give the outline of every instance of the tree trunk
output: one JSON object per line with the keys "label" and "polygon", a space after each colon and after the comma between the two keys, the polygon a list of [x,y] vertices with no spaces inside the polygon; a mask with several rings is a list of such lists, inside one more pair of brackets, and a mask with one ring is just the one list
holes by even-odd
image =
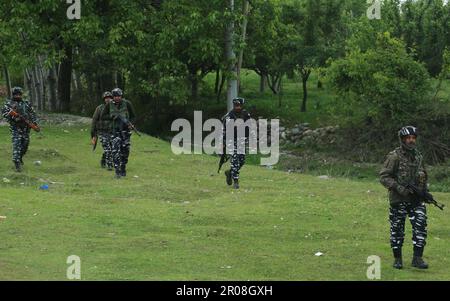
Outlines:
{"label": "tree trunk", "polygon": [[280,92],[281,94],[281,89],[282,77],[284,76],[280,76],[276,84],[276,89],[279,95]]}
{"label": "tree trunk", "polygon": [[260,82],[259,91],[260,93],[264,93],[265,91],[266,84],[267,80],[267,75],[263,74],[260,77]]}
{"label": "tree trunk", "polygon": [[[228,65],[228,69],[230,76],[228,79],[227,92],[227,110],[231,111],[233,107],[232,101],[237,97],[238,93],[237,77],[236,66],[236,56],[234,50],[233,36],[234,34],[234,21],[232,20],[227,26],[225,42],[226,54],[226,58]],[[233,15],[234,12],[234,0],[229,0],[228,8]]]}
{"label": "tree trunk", "polygon": [[60,102],[59,109],[60,112],[68,113],[70,112],[71,88],[72,66],[72,48],[69,46],[65,46],[64,48],[66,56],[63,59],[61,63],[59,72],[58,77],[58,97]]}
{"label": "tree trunk", "polygon": [[102,76],[98,75],[97,74],[96,79],[94,82],[94,92],[91,96],[95,99],[95,103],[96,102],[102,98],[102,94],[105,90],[104,91],[102,80]]}
{"label": "tree trunk", "polygon": [[118,76],[118,71],[114,71],[113,74],[113,82],[115,87],[118,87],[118,78],[119,74]]}
{"label": "tree trunk", "polygon": [[80,77],[76,71],[73,71],[73,80],[74,88],[77,92],[78,95],[81,95],[82,93],[82,85],[80,79]]}
{"label": "tree trunk", "polygon": [[50,69],[47,77],[49,90],[49,108],[51,112],[56,112],[58,107],[57,104],[57,74],[56,67],[54,64]]}
{"label": "tree trunk", "polygon": [[218,104],[220,102],[220,98],[223,90],[223,88],[225,84],[226,78],[223,74],[223,71],[222,73],[221,81],[220,83],[217,95],[217,100]]}
{"label": "tree trunk", "polygon": [[301,107],[301,112],[306,112],[307,110],[307,106],[306,108],[308,94],[307,87],[307,83],[311,70],[310,70],[306,68],[301,70],[301,74],[303,90],[303,99]]}
{"label": "tree trunk", "polygon": [[[243,43],[245,43],[246,37],[248,20],[248,16],[250,9],[250,5],[248,0],[245,0],[243,6],[244,4],[243,11],[243,17],[242,32],[242,36],[241,38]],[[239,53],[237,69],[237,79],[238,91],[241,91],[241,78],[240,78],[243,61],[243,57],[244,49],[242,48]]]}
{"label": "tree trunk", "polygon": [[214,93],[217,95],[219,89],[220,79],[220,66],[218,65],[216,72],[216,77],[215,82]]}
{"label": "tree trunk", "polygon": [[36,87],[34,78],[32,72],[27,68],[25,68],[26,81],[26,85],[29,91],[29,100],[33,105],[36,101],[36,92],[35,87]]}
{"label": "tree trunk", "polygon": [[9,71],[6,65],[5,65],[3,69],[4,69],[4,73],[5,77],[7,92],[7,97],[10,98],[12,97],[11,92],[11,82],[10,78]]}
{"label": "tree trunk", "polygon": [[272,75],[274,76],[269,75],[267,76],[269,88],[271,89],[275,96],[276,95],[279,93],[278,88],[279,79],[283,76],[278,74],[276,75]]}
{"label": "tree trunk", "polygon": [[191,77],[191,98],[193,101],[197,101],[198,97],[198,79],[197,77],[193,77],[192,79]]}
{"label": "tree trunk", "polygon": [[33,77],[35,78],[36,94],[36,105],[38,110],[41,110],[42,108],[42,84],[38,68],[38,66],[34,66],[32,70],[33,72]]}
{"label": "tree trunk", "polygon": [[103,92],[110,91],[116,87],[115,84],[114,77],[113,73],[105,73],[107,74],[102,74],[100,77],[100,84],[99,89],[102,91],[99,91],[101,95]]}
{"label": "tree trunk", "polygon": [[39,109],[42,110],[46,110],[46,104],[48,96],[47,93],[48,88],[47,85],[47,81],[46,79],[48,75],[48,71],[44,67],[44,59],[46,59],[42,56],[38,56],[37,72],[39,77],[39,81],[41,84],[40,88],[41,100],[41,105]]}
{"label": "tree trunk", "polygon": [[279,83],[279,89],[278,98],[279,102],[278,105],[280,109],[282,107],[283,91],[282,78],[280,78]]}
{"label": "tree trunk", "polygon": [[126,88],[126,84],[125,77],[123,74],[124,73],[118,72],[117,85],[117,87],[119,87],[123,90],[127,89]]}
{"label": "tree trunk", "polygon": [[193,102],[197,101],[198,97],[198,90],[199,82],[199,78],[197,74],[197,70],[191,69],[190,68],[188,79],[191,87],[191,91],[190,95],[191,99]]}

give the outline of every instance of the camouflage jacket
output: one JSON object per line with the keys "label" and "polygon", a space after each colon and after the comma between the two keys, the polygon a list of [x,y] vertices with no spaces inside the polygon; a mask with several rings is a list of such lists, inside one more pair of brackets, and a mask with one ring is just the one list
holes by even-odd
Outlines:
{"label": "camouflage jacket", "polygon": [[250,114],[245,110],[243,110],[239,113],[238,113],[233,110],[222,117],[223,128],[222,131],[223,136],[223,140],[225,144],[232,144],[237,145],[235,144],[243,143],[245,144],[249,137],[249,129],[245,127],[245,132],[243,137],[239,137],[238,134],[237,126],[235,124],[234,129],[234,135],[232,138],[230,132],[230,141],[227,141],[227,135],[226,137],[227,131],[227,124],[232,121],[237,121],[235,120],[241,119],[245,122],[251,118]]}
{"label": "camouflage jacket", "polygon": [[[414,195],[402,196],[398,191],[398,186],[406,186],[407,184],[426,185],[426,174],[423,162],[423,158],[421,154],[418,150],[408,151],[400,147],[388,154],[383,167],[380,172],[380,183],[389,190],[389,198],[391,205],[406,202],[410,203],[415,201]],[[421,183],[420,179],[422,175],[425,180]]]}
{"label": "camouflage jacket", "polygon": [[111,132],[111,125],[112,121],[109,115],[103,115],[102,113],[105,107],[105,104],[100,104],[95,110],[94,114],[92,118],[91,133],[91,137],[97,136],[99,132],[100,133],[106,133]]}
{"label": "camouflage jacket", "polygon": [[136,115],[134,108],[131,102],[123,98],[119,104],[115,104],[112,100],[109,104],[105,106],[100,115],[100,119],[110,118],[111,122],[111,128],[114,133],[119,130],[123,130],[124,125],[117,116],[118,115],[129,120],[130,122],[134,122]]}
{"label": "camouflage jacket", "polygon": [[10,123],[11,127],[28,128],[27,124],[22,120],[18,119],[12,117],[9,113],[12,110],[18,113],[23,117],[33,123],[37,125],[37,117],[35,112],[31,104],[26,100],[17,101],[15,100],[7,100],[2,109],[2,116]]}

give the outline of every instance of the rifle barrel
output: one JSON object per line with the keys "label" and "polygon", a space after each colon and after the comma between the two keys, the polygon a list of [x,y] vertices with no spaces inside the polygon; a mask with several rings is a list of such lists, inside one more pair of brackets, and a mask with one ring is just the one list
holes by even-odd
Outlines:
{"label": "rifle barrel", "polygon": [[412,184],[410,184],[406,186],[411,189],[414,193],[414,194],[420,198],[420,200],[433,205],[437,207],[441,210],[444,210],[445,205],[443,204],[439,204],[434,198],[431,193],[430,193],[425,189],[426,190],[421,190],[416,186]]}

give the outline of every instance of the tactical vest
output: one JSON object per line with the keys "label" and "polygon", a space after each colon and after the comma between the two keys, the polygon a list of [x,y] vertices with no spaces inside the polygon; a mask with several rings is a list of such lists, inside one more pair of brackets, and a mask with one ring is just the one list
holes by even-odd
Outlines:
{"label": "tactical vest", "polygon": [[122,100],[119,106],[118,106],[112,102],[108,105],[110,105],[110,117],[112,120],[112,125],[113,129],[119,129],[123,126],[118,116],[122,116],[122,117],[127,119],[129,118],[129,114],[127,105],[127,101],[123,98]]}
{"label": "tactical vest", "polygon": [[237,113],[233,110],[232,110],[222,118],[223,124],[223,135],[224,142],[225,144],[230,146],[231,144],[238,145],[245,145],[248,140],[249,134],[249,128],[245,127],[245,132],[243,137],[238,137],[238,132],[237,125],[234,126],[234,140],[232,141],[225,141],[227,137],[226,136],[226,121],[228,118],[232,120],[243,119],[244,123],[245,122],[249,119],[250,119],[250,114],[245,110],[243,110],[239,113]]}
{"label": "tactical vest", "polygon": [[96,129],[97,127],[98,132],[109,132],[111,129],[111,124],[112,122],[110,116],[106,115],[103,115],[102,113],[105,107],[105,104],[101,104],[99,108],[100,117],[98,121],[97,122]]}
{"label": "tactical vest", "polygon": [[29,102],[24,100],[20,101],[11,100],[9,105],[10,105],[11,108],[22,116],[27,119],[30,117],[28,111]]}
{"label": "tactical vest", "polygon": [[[19,114],[24,118],[29,120],[31,116],[30,117],[29,110],[29,106],[30,106],[29,102],[24,100],[20,101],[10,100],[9,105],[13,110]],[[16,126],[20,128],[28,128],[27,124],[22,120],[18,121],[12,121],[11,126]]]}
{"label": "tactical vest", "polygon": [[421,154],[417,151],[413,151],[415,152],[410,154],[404,152],[401,148],[394,150],[398,157],[397,176],[397,182],[401,185],[406,185],[412,183],[418,185],[420,166],[421,168],[423,158]]}

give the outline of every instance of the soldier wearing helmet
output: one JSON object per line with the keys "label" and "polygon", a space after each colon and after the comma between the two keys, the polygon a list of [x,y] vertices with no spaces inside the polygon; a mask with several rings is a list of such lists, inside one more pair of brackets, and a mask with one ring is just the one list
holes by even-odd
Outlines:
{"label": "soldier wearing helmet", "polygon": [[10,124],[10,128],[12,137],[13,151],[12,159],[17,172],[21,172],[23,165],[24,165],[23,158],[28,149],[30,141],[30,126],[36,130],[40,130],[37,124],[37,117],[31,104],[26,100],[22,100],[23,92],[22,87],[14,87],[12,90],[12,96],[14,97],[6,102],[2,110],[2,115]]}
{"label": "soldier wearing helmet", "polygon": [[238,132],[236,128],[234,128],[234,133],[233,138],[228,141],[226,133],[227,125],[230,121],[234,122],[239,119],[245,122],[250,119],[250,114],[245,110],[243,108],[245,101],[243,98],[235,98],[233,101],[233,109],[227,114],[222,118],[223,126],[223,130],[224,148],[233,150],[230,153],[231,158],[230,161],[230,169],[225,171],[226,182],[229,186],[233,185],[234,189],[239,189],[239,178],[241,169],[245,163],[245,153],[239,153],[238,149],[240,148],[245,150],[245,145],[247,141],[248,137],[248,131],[244,137],[238,137]]}
{"label": "soldier wearing helmet", "polygon": [[416,145],[418,130],[415,126],[405,126],[398,133],[400,143],[400,147],[389,153],[380,174],[380,183],[389,190],[390,210],[389,218],[391,227],[390,241],[394,256],[394,268],[399,269],[403,269],[402,254],[402,249],[405,233],[405,220],[408,215],[412,225],[414,252],[412,266],[420,269],[424,269],[428,268],[428,264],[422,259],[427,236],[427,211],[424,203],[419,201],[407,187],[408,184],[422,185],[426,185],[426,173],[423,162],[423,158]]}
{"label": "soldier wearing helmet", "polygon": [[103,99],[104,103],[96,107],[92,120],[91,131],[91,140],[94,145],[99,137],[102,145],[103,151],[102,158],[100,164],[102,168],[106,168],[109,170],[113,169],[112,151],[111,136],[111,121],[110,117],[106,115],[101,115],[106,105],[108,105],[113,98],[113,96],[111,92],[108,91],[103,93]]}
{"label": "soldier wearing helmet", "polygon": [[111,119],[111,138],[112,158],[115,170],[116,179],[119,179],[126,176],[126,165],[127,165],[130,152],[131,140],[131,129],[132,127],[130,122],[133,122],[136,115],[133,106],[131,102],[123,98],[123,91],[119,88],[114,88],[112,91],[113,100],[105,107],[101,115]]}

